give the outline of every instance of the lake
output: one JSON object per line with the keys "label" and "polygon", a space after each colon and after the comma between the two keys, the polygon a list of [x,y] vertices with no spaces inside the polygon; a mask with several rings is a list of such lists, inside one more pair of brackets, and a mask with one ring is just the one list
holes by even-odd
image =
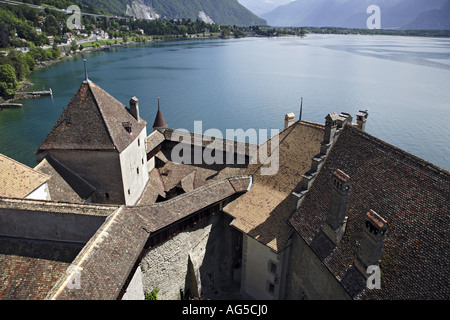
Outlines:
{"label": "lake", "polygon": [[148,123],[147,129],[149,133],[157,110],[157,99],[160,98],[161,109],[169,127],[193,130],[195,120],[203,120],[203,131],[209,128],[217,128],[225,134],[225,129],[283,129],[285,113],[293,112],[298,116],[301,96],[303,99],[303,120],[322,123],[329,112],[346,112],[354,115],[360,110],[370,110],[366,131],[382,140],[450,171],[450,148],[448,143],[450,116],[450,39],[382,36],[336,35],[309,35],[303,38],[296,37],[195,40],[153,43],[112,49],[108,52],[89,53],[33,73],[30,78],[35,89],[52,88],[54,96],[24,101],[24,108],[0,110],[0,152],[32,167],[36,165],[34,153],[84,79],[83,57],[87,59],[89,79],[97,84],[127,106],[132,95],[139,98],[140,114]]}

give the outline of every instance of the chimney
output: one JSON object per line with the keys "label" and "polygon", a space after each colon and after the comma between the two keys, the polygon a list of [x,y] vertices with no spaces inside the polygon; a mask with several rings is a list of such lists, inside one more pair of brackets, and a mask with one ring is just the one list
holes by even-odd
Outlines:
{"label": "chimney", "polygon": [[380,216],[375,211],[371,210],[366,213],[365,227],[363,232],[359,249],[357,253],[357,260],[355,261],[355,265],[360,272],[367,277],[369,276],[366,272],[368,267],[372,265],[376,265],[381,256],[385,238],[388,227],[387,221]]}
{"label": "chimney", "polygon": [[320,152],[323,154],[327,154],[333,142],[337,127],[337,121],[339,117],[336,112],[335,112],[328,114],[325,118],[325,128],[324,139],[321,143],[321,148]]}
{"label": "chimney", "polygon": [[139,121],[139,113],[138,98],[136,98],[135,96],[131,98],[129,102],[130,110],[130,112],[135,119]]}
{"label": "chimney", "polygon": [[347,221],[346,212],[349,198],[351,183],[351,178],[345,173],[338,168],[332,175],[333,183],[330,202],[327,217],[322,229],[325,234],[337,245],[341,240],[344,233]]}
{"label": "chimney", "polygon": [[285,120],[284,129],[285,129],[292,125],[295,121],[295,114],[293,113],[289,113],[285,115]]}
{"label": "chimney", "polygon": [[366,122],[368,117],[368,110],[361,111],[361,110],[356,114],[357,124],[357,128],[362,129],[360,130],[365,131]]}
{"label": "chimney", "polygon": [[339,118],[337,122],[337,128],[340,129],[344,128],[347,123],[351,124],[353,119],[351,115],[347,113],[343,112],[341,112],[339,116]]}

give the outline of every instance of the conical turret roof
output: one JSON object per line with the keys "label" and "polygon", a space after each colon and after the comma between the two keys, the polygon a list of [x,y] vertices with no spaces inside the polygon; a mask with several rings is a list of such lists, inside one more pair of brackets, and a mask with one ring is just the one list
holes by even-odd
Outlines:
{"label": "conical turret roof", "polygon": [[167,127],[167,125],[160,109],[159,98],[158,99],[158,109],[153,126],[153,127],[155,130],[168,128]]}

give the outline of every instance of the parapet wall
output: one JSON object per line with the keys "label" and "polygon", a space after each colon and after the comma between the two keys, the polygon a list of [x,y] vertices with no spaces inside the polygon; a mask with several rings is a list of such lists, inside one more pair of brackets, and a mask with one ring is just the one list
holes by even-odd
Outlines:
{"label": "parapet wall", "polygon": [[117,209],[114,207],[106,207],[91,205],[64,204],[41,201],[14,199],[0,199],[0,235],[10,237],[41,240],[70,242],[79,243],[85,243],[90,239],[105,220],[107,216]]}

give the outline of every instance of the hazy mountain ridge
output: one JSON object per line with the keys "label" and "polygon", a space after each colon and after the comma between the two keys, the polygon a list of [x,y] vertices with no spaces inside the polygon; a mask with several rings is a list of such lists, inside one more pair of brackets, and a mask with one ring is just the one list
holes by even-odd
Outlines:
{"label": "hazy mountain ridge", "polygon": [[128,14],[137,18],[146,19],[162,18],[171,19],[187,19],[196,20],[197,18],[206,19],[209,21],[213,21],[218,24],[246,26],[255,25],[266,25],[265,20],[257,16],[239,3],[237,0],[108,0],[82,0],[81,2],[87,5],[113,13],[118,14]]}
{"label": "hazy mountain ridge", "polygon": [[278,7],[278,6],[287,4],[293,1],[294,0],[239,0],[237,1],[252,12],[259,16],[263,14],[271,11]]}
{"label": "hazy mountain ridge", "polygon": [[286,5],[280,6],[268,13],[261,15],[262,18],[266,19],[268,24],[274,26],[302,26],[323,27],[330,26],[335,27],[358,28],[365,28],[367,20],[370,15],[366,11],[370,5],[379,5],[381,12],[381,27],[384,29],[446,29],[450,28],[449,16],[450,0],[296,0]]}

